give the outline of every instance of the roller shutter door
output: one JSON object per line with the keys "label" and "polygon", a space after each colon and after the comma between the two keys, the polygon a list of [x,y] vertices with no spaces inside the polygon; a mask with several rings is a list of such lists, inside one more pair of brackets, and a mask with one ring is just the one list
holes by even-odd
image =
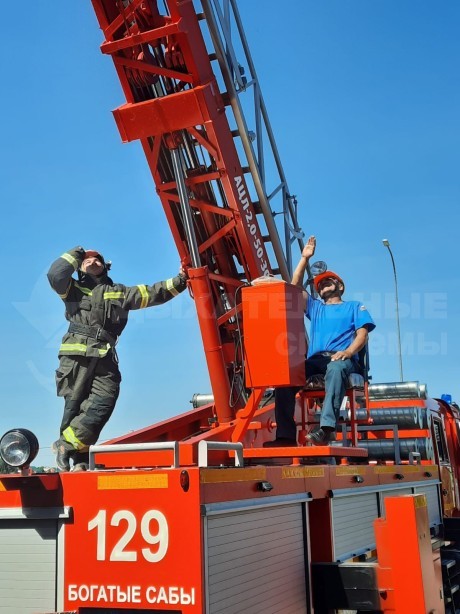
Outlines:
{"label": "roller shutter door", "polygon": [[208,590],[207,614],[239,614],[246,612],[253,614],[301,614],[307,612],[306,598],[305,555],[305,522],[301,503],[233,512],[206,518],[205,531],[207,546],[206,571]]}
{"label": "roller shutter door", "polygon": [[422,485],[422,486],[414,488],[414,493],[424,493],[426,497],[427,501],[427,507],[429,522],[430,527],[432,527],[440,525],[442,521],[441,519],[440,504],[438,490],[438,485]]}
{"label": "roller shutter door", "polygon": [[0,520],[0,614],[31,614],[43,611],[56,611],[56,562],[57,540],[57,520]]}
{"label": "roller shutter door", "polygon": [[376,492],[332,498],[332,511],[334,546],[334,560],[340,562],[373,549],[375,545],[375,538],[373,524],[378,515],[378,501]]}

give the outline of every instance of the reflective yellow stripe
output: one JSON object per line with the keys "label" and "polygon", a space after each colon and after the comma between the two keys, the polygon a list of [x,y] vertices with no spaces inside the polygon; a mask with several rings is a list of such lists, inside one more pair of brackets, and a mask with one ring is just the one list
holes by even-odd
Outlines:
{"label": "reflective yellow stripe", "polygon": [[[87,349],[87,345],[78,343],[63,343],[60,347],[59,352],[78,352],[84,354],[86,354]],[[108,342],[105,348],[99,348],[98,351],[100,357],[104,357],[108,352],[112,348]]]}
{"label": "reflective yellow stripe", "polygon": [[69,282],[69,284],[65,293],[63,294],[59,294],[59,296],[62,300],[63,299],[67,298],[68,295],[72,284],[72,282]]}
{"label": "reflective yellow stripe", "polygon": [[141,295],[141,303],[140,307],[141,309],[147,307],[149,298],[148,292],[146,286],[147,285],[138,285],[139,291]]}
{"label": "reflective yellow stripe", "polygon": [[111,347],[110,344],[107,343],[107,345],[105,349],[99,349],[98,351],[100,356],[103,357],[107,354]]}
{"label": "reflective yellow stripe", "polygon": [[173,284],[173,278],[171,278],[166,281],[166,287],[169,292],[174,296],[177,296],[179,293],[175,288]]}
{"label": "reflective yellow stripe", "polygon": [[74,267],[75,271],[78,268],[79,264],[78,262],[73,256],[68,253],[64,253],[61,257]]}
{"label": "reflective yellow stripe", "polygon": [[122,291],[113,291],[109,292],[104,292],[103,298],[106,299],[116,299],[125,298],[125,293]]}
{"label": "reflective yellow stripe", "polygon": [[78,343],[62,343],[60,347],[59,352],[68,351],[86,353],[87,347],[87,345]]}
{"label": "reflective yellow stripe", "polygon": [[80,450],[87,447],[86,445],[77,438],[72,428],[69,426],[64,430],[62,434],[65,440],[73,446],[76,450]]}
{"label": "reflective yellow stripe", "polygon": [[75,281],[75,287],[77,287],[83,294],[91,296],[92,295],[92,291],[88,288],[81,286],[77,283]]}

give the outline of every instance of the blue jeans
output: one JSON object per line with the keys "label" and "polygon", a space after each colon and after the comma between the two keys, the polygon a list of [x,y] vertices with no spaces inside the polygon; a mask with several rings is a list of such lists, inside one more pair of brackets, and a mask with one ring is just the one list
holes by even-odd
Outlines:
{"label": "blue jeans", "polygon": [[[355,360],[351,359],[331,361],[329,356],[324,356],[319,353],[306,360],[306,377],[319,374],[325,375],[325,395],[321,413],[320,426],[336,429],[339,418],[341,404],[345,395],[348,381],[348,376],[352,373],[360,373],[361,369]],[[294,418],[296,393],[302,388],[298,387],[284,387],[275,389],[275,417],[277,425],[277,438],[297,439],[297,430]]]}

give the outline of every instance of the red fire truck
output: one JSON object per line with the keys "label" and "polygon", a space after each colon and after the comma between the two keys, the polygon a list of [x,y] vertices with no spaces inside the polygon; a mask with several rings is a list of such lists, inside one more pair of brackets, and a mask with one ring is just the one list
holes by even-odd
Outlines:
{"label": "red fire truck", "polygon": [[303,247],[296,200],[289,190],[235,0],[191,0],[91,0],[103,34],[102,53],[111,56],[127,102],[113,112],[123,142],[140,140],[181,260],[188,270],[191,295],[195,303],[212,387],[212,397],[183,414],[90,449],[89,471],[48,474],[31,473],[29,467],[39,443],[26,429],[11,430],[0,439],[1,457],[20,472],[0,475],[0,612],[15,614],[60,612],[85,614],[135,612],[198,614],[293,614],[336,611],[417,613],[459,611],[459,521],[460,411],[449,399],[431,399],[418,381],[369,385],[366,377],[353,380],[342,405],[340,433],[333,446],[305,446],[306,434],[317,424],[324,392],[320,382],[307,382],[297,397],[298,447],[262,448],[274,435],[273,387],[304,382],[305,335],[298,288],[290,284],[293,247]]}

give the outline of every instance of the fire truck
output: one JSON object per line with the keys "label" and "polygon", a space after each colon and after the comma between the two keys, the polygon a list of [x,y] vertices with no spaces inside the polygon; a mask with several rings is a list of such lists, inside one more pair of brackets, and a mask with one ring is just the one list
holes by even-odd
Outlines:
{"label": "fire truck", "polygon": [[[321,381],[304,380],[305,334],[299,288],[290,284],[293,249],[303,248],[303,235],[297,220],[297,200],[289,189],[235,0],[91,0],[103,37],[101,52],[112,58],[126,101],[113,112],[123,142],[140,141],[182,263],[188,270],[190,295],[195,304],[212,388],[209,398],[195,398],[193,410],[90,449],[89,471],[35,474],[29,467],[39,447],[35,435],[23,427],[9,431],[0,439],[1,458],[18,471],[0,476],[0,612],[15,614],[38,613],[120,614],[124,612],[194,614],[289,614],[339,612],[456,613],[460,608],[460,526],[459,522],[460,410],[449,398],[431,399],[420,382],[370,383],[364,352],[364,376],[351,379],[342,404],[337,440],[325,446],[306,446],[306,434],[317,425],[324,393]],[[298,447],[264,448],[263,443],[275,437],[274,387],[301,384],[296,403]]]}

